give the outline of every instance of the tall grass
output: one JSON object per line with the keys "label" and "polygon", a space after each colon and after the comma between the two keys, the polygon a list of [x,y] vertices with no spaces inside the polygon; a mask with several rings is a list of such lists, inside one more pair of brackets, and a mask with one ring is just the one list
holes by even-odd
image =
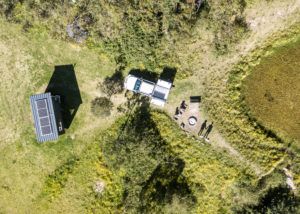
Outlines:
{"label": "tall grass", "polygon": [[[212,83],[211,87],[207,87],[204,105],[209,114],[214,118],[220,122],[219,127],[222,132],[232,144],[235,147],[248,159],[255,163],[258,163],[266,173],[286,158],[289,159],[293,156],[289,155],[288,143],[285,143],[276,135],[261,126],[255,121],[248,117],[248,107],[245,105],[241,91],[242,85],[242,80],[252,71],[253,67],[259,63],[262,56],[272,51],[272,47],[291,41],[296,36],[299,31],[299,27],[295,26],[289,31],[282,32],[275,37],[270,38],[261,49],[256,50],[240,61],[231,71],[226,87],[220,87],[219,94],[215,93],[216,89],[224,77],[217,77]],[[297,176],[298,178],[298,173],[296,169]],[[289,161],[284,162],[288,163]]]}

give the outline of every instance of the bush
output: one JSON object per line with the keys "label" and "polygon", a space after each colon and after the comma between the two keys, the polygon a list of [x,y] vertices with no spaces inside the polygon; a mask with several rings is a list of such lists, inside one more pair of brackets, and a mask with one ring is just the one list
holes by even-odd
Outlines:
{"label": "bush", "polygon": [[116,174],[122,174],[124,185],[123,201],[122,203],[127,213],[162,213],[162,210],[172,202],[173,198],[180,198],[183,203],[191,210],[196,200],[191,190],[183,173],[185,165],[184,161],[179,158],[176,158],[168,148],[163,138],[161,138],[159,131],[151,117],[149,110],[149,106],[143,103],[130,115],[125,116],[111,129],[107,130],[105,135],[101,136],[100,145],[103,152],[104,160],[109,168]]}
{"label": "bush", "polygon": [[212,3],[212,9],[210,17],[213,21],[213,28],[215,32],[214,39],[214,45],[216,50],[218,54],[225,54],[229,51],[231,46],[239,41],[245,34],[248,30],[248,25],[245,19],[244,14],[244,10],[246,6],[246,1],[242,0],[233,0],[232,3],[224,5],[217,3]]}
{"label": "bush", "polygon": [[298,197],[289,189],[289,187],[282,185],[281,185],[277,187],[270,188],[267,193],[260,198],[258,204],[245,206],[242,210],[235,212],[238,213],[271,213],[299,213],[300,207],[300,201]]}
{"label": "bush", "polygon": [[94,115],[99,116],[108,116],[112,113],[111,112],[113,105],[113,103],[106,97],[98,97],[94,99],[91,104],[91,110]]}
{"label": "bush", "polygon": [[103,82],[98,85],[102,92],[106,94],[109,98],[110,97],[114,94],[120,93],[122,92],[124,88],[123,85],[124,79],[123,74],[121,69],[117,70],[116,70],[114,74],[110,77],[106,77]]}

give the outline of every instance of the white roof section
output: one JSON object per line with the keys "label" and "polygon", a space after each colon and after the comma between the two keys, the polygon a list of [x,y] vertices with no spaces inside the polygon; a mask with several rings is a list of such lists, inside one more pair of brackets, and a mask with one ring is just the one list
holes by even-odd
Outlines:
{"label": "white roof section", "polygon": [[141,84],[139,91],[142,93],[149,95],[152,95],[152,93],[154,89],[155,85],[147,82],[143,81]]}
{"label": "white roof section", "polygon": [[168,89],[171,89],[172,85],[172,83],[159,79],[157,83],[157,85]]}
{"label": "white roof section", "polygon": [[125,78],[124,87],[128,90],[132,90],[130,91],[134,90],[134,87],[136,82],[138,78],[134,76],[130,75],[129,75]]}
{"label": "white roof section", "polygon": [[165,100],[158,99],[153,97],[151,100],[151,103],[158,106],[163,107],[164,107],[164,106],[166,102]]}

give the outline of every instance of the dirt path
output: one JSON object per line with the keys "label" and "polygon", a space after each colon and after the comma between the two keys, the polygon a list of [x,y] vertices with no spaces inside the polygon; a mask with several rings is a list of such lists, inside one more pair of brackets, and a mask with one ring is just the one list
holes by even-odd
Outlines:
{"label": "dirt path", "polygon": [[[175,120],[179,126],[183,123],[186,125],[183,129],[188,135],[191,135],[200,140],[204,143],[208,143],[212,145],[213,148],[220,151],[221,150],[228,152],[236,161],[241,162],[245,164],[251,168],[256,174],[258,176],[262,176],[263,172],[258,165],[255,164],[250,162],[244,157],[234,148],[227,142],[217,129],[218,128],[214,127],[212,132],[209,135],[207,140],[205,140],[197,135],[200,129],[201,125],[204,121],[204,120],[208,120],[207,122],[207,126],[212,122],[200,106],[200,103],[199,105],[193,104],[188,103],[188,107],[187,108],[179,118]],[[188,120],[190,116],[193,116],[197,118],[197,124],[192,126],[188,124]],[[168,110],[169,115],[172,116],[172,108],[169,107]],[[205,129],[202,134],[202,135],[205,133]]]}
{"label": "dirt path", "polygon": [[224,138],[219,132],[218,130],[214,130],[211,137],[212,146],[216,149],[223,149],[227,151],[232,157],[236,159],[240,162],[245,164],[255,172],[257,176],[261,176],[263,174],[263,170],[256,164],[249,161],[234,148],[232,147],[230,143],[227,142]]}

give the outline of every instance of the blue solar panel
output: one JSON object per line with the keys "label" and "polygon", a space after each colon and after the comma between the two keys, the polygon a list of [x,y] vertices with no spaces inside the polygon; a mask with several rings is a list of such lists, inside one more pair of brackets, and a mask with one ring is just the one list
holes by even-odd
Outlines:
{"label": "blue solar panel", "polygon": [[40,124],[41,126],[45,126],[50,125],[50,121],[48,117],[44,117],[46,118],[41,118],[40,120]]}
{"label": "blue solar panel", "polygon": [[48,107],[46,105],[46,99],[40,99],[42,100],[37,100],[36,102],[38,110],[39,109]]}
{"label": "blue solar panel", "polygon": [[39,109],[38,112],[38,114],[40,118],[43,117],[47,117],[48,116],[48,112],[47,109]]}
{"label": "blue solar panel", "polygon": [[154,97],[161,99],[163,99],[164,101],[165,95],[166,94],[156,91],[154,91],[153,96]]}
{"label": "blue solar panel", "polygon": [[42,128],[41,126],[41,130],[43,135],[47,135],[52,133],[51,126],[43,126]]}

